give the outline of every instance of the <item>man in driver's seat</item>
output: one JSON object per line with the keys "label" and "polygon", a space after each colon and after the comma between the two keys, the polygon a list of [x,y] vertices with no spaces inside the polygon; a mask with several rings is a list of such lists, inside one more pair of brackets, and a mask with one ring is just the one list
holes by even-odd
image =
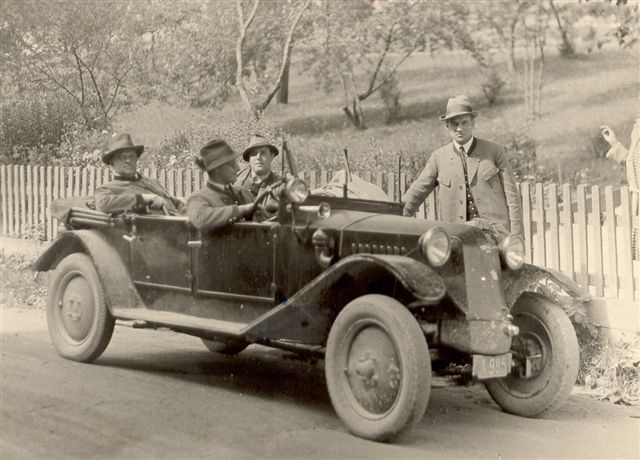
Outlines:
{"label": "man in driver's seat", "polygon": [[144,150],[144,145],[134,145],[129,134],[123,133],[113,138],[108,148],[102,155],[102,161],[112,167],[115,173],[114,180],[97,188],[94,194],[95,206],[97,210],[112,214],[126,212],[145,213],[149,212],[158,214],[165,213],[173,215],[180,215],[184,210],[185,204],[179,199],[170,195],[156,180],[142,176],[137,169],[138,159]]}
{"label": "man in driver's seat", "polygon": [[201,189],[188,197],[186,213],[193,225],[202,231],[208,231],[221,228],[240,220],[250,219],[255,210],[252,195],[248,190],[231,185],[235,182],[238,170],[237,157],[239,156],[224,140],[214,139],[200,149],[200,157],[196,159],[196,164],[209,175],[207,184]]}

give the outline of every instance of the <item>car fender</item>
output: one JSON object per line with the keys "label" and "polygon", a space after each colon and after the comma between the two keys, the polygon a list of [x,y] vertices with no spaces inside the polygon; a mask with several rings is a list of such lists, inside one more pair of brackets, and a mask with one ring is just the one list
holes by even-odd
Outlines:
{"label": "car fender", "polygon": [[135,287],[125,264],[115,248],[98,232],[91,230],[77,230],[61,233],[37,260],[33,263],[32,268],[37,271],[47,271],[53,269],[68,255],[77,252],[84,252],[92,259],[103,288],[108,308],[113,314],[113,308],[139,308],[145,306]]}
{"label": "car fender", "polygon": [[555,302],[561,305],[566,303],[566,297],[570,298],[574,301],[585,302],[589,301],[591,297],[587,291],[566,275],[556,270],[544,268],[529,264],[524,264],[519,270],[513,271],[503,272],[503,279],[505,296],[505,300],[509,309],[511,309],[522,294],[526,292],[539,293],[551,298]]}
{"label": "car fender", "polygon": [[[402,293],[406,298],[420,306],[435,305],[445,296],[446,288],[441,277],[425,264],[405,256],[390,255],[358,254],[349,256],[332,265],[289,299],[285,299],[282,303],[247,328],[247,336],[256,341],[275,338],[313,344],[324,344],[331,322],[346,303],[364,294],[379,293],[390,295],[389,291]],[[365,286],[357,282],[360,278],[370,280],[371,277],[386,281],[382,283],[371,282],[372,286]]]}

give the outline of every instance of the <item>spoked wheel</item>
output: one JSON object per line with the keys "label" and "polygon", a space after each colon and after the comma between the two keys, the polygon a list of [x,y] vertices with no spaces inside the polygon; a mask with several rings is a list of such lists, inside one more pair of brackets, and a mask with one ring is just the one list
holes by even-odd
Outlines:
{"label": "spoked wheel", "polygon": [[49,285],[47,312],[48,330],[54,345],[60,355],[69,359],[82,362],[92,362],[104,352],[112,336],[115,321],[106,307],[103,289],[91,259],[86,254],[74,253],[65,258],[57,267]]}
{"label": "spoked wheel", "polygon": [[209,351],[226,355],[235,355],[241,352],[247,348],[248,344],[244,342],[225,342],[214,340],[201,339],[205,346]]}
{"label": "spoked wheel", "polygon": [[366,295],[352,301],[341,311],[331,329],[327,344],[325,360],[325,370],[328,389],[335,411],[349,430],[356,435],[370,440],[387,441],[418,423],[426,410],[430,392],[431,368],[428,347],[425,337],[416,320],[404,306],[392,298],[380,295]]}
{"label": "spoked wheel", "polygon": [[575,331],[568,317],[560,307],[543,298],[531,295],[523,295],[518,301],[512,312],[514,316],[514,323],[520,330],[518,336],[514,337],[511,349],[517,364],[511,374],[502,378],[489,380],[484,384],[492,398],[505,412],[528,417],[537,417],[560,406],[567,398],[577,378],[579,362],[579,350]]}

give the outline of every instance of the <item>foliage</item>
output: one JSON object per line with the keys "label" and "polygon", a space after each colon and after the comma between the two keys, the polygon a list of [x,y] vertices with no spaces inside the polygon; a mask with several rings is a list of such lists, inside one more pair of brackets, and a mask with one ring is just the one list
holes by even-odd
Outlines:
{"label": "foliage", "polygon": [[397,120],[400,114],[401,108],[400,98],[401,94],[399,86],[398,78],[394,75],[381,86],[380,91],[380,97],[383,103],[385,114],[385,123],[390,124]]}
{"label": "foliage", "polygon": [[152,46],[151,34],[145,29],[143,21],[137,20],[130,2],[89,2],[74,0],[62,2],[50,2],[8,0],[2,3],[2,12],[5,19],[0,29],[1,34],[2,68],[3,75],[14,82],[20,94],[31,91],[45,91],[62,95],[74,103],[87,128],[106,128],[118,110],[133,103],[139,93],[138,85],[129,84],[142,75],[142,65]]}
{"label": "foliage", "polygon": [[36,277],[30,267],[33,261],[27,256],[20,254],[14,254],[6,255],[0,252],[0,291],[3,293],[0,297],[0,308],[17,308],[44,309],[46,302],[47,284],[50,272],[40,273]]}
{"label": "foliage", "polygon": [[484,81],[481,85],[482,92],[489,105],[494,105],[497,100],[499,95],[507,82],[503,78],[499,76],[495,68],[492,68],[488,73]]}

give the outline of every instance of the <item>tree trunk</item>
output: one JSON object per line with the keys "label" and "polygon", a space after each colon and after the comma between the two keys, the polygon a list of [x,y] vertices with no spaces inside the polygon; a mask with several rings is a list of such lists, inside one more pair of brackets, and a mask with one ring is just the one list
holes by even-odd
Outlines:
{"label": "tree trunk", "polygon": [[549,4],[554,14],[562,40],[563,46],[561,54],[566,57],[575,57],[576,55],[575,49],[573,44],[565,28],[562,23],[561,19],[557,10],[552,0],[550,0]]}
{"label": "tree trunk", "polygon": [[344,72],[342,77],[345,99],[345,103],[343,110],[348,118],[355,127],[360,130],[366,129],[361,105],[356,88],[352,72]]}
{"label": "tree trunk", "polygon": [[282,77],[281,83],[278,92],[277,99],[277,103],[282,104],[288,104],[289,84],[289,80],[290,60],[285,64],[285,68]]}

